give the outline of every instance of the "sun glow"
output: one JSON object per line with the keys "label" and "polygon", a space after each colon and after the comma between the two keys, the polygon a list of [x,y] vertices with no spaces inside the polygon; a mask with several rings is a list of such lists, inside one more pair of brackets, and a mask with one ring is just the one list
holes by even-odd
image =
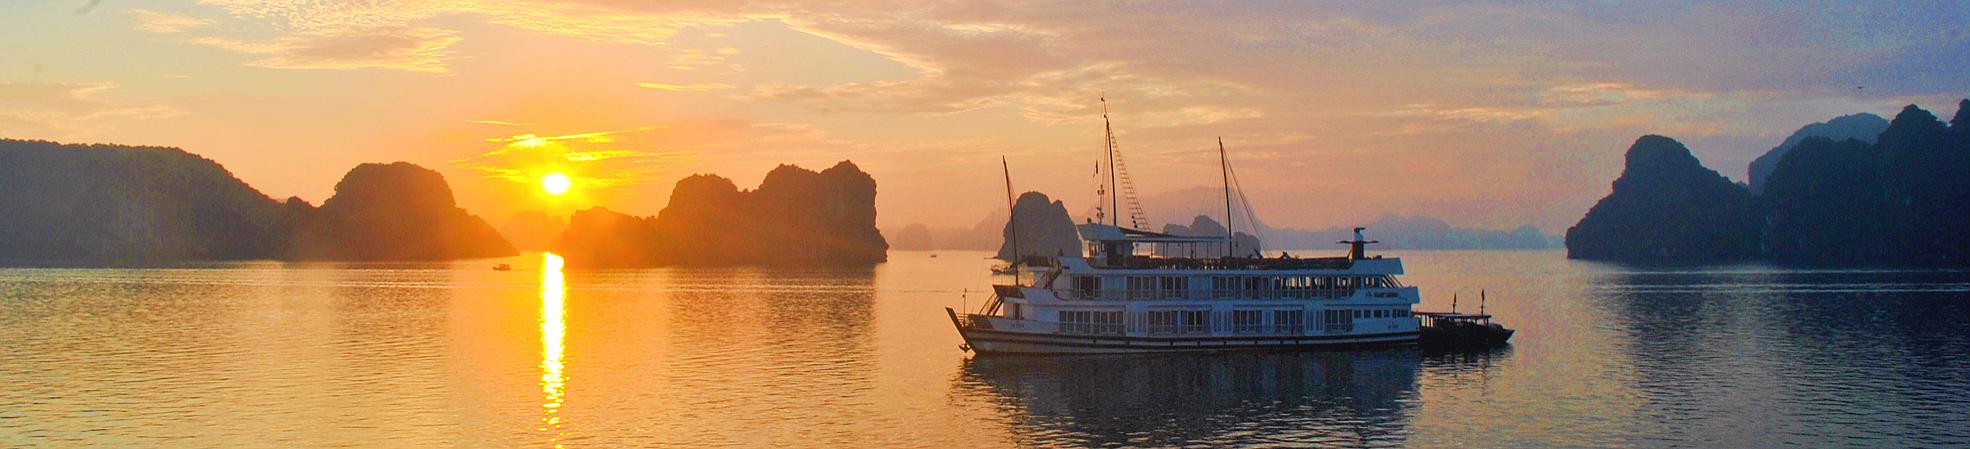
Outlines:
{"label": "sun glow", "polygon": [[570,177],[563,173],[557,172],[551,172],[540,177],[539,182],[541,190],[551,196],[560,196],[569,192],[572,186],[572,181]]}

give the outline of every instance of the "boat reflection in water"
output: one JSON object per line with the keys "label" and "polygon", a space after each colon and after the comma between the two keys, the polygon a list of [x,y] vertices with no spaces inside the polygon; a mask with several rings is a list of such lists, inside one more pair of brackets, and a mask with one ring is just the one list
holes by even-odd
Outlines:
{"label": "boat reflection in water", "polygon": [[961,394],[993,394],[1004,407],[1018,445],[1047,447],[1285,445],[1399,446],[1406,443],[1410,421],[1420,400],[1419,377],[1425,363],[1452,370],[1473,370],[1471,360],[1496,361],[1487,356],[1434,356],[1428,359],[1414,347],[1367,350],[1193,354],[1101,357],[981,357],[965,360],[957,387]]}

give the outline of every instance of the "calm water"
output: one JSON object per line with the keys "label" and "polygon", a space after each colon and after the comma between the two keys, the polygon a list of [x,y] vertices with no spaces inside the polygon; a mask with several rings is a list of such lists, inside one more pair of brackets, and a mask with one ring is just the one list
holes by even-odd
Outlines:
{"label": "calm water", "polygon": [[1429,309],[1447,309],[1454,290],[1471,309],[1480,286],[1491,292],[1489,310],[1520,330],[1512,347],[1482,354],[1432,355],[1411,349],[1266,354],[1072,358],[971,358],[961,352],[942,307],[977,304],[990,281],[983,253],[899,253],[874,270],[685,269],[556,273],[540,255],[512,259],[513,272],[490,271],[491,260],[429,265],[245,265],[175,270],[0,270],[0,447],[1111,447],[1211,446],[1618,447],[1970,447],[1970,276],[1963,273],[1803,272],[1750,267],[1701,271],[1641,271],[1564,260],[1558,252],[1424,252],[1403,254]]}

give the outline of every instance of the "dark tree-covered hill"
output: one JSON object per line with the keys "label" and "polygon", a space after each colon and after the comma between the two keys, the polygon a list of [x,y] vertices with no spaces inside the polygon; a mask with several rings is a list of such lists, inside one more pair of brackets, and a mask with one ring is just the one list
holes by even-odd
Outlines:
{"label": "dark tree-covered hill", "polygon": [[1615,184],[1615,192],[1596,206],[1568,234],[1570,257],[1604,260],[1699,263],[1753,258],[1790,265],[1970,267],[1970,100],[1964,100],[1949,124],[1913,104],[1904,108],[1871,139],[1859,137],[1840,139],[1816,136],[1811,125],[1780,146],[1761,194],[1750,197],[1749,220],[1738,205],[1747,194],[1720,186],[1724,181],[1702,169],[1685,151],[1664,137],[1647,145],[1660,154],[1637,161],[1637,154],[1652,137],[1644,137],[1629,154],[1629,167]]}
{"label": "dark tree-covered hill", "polygon": [[1747,172],[1750,189],[1755,194],[1762,193],[1773,171],[1784,156],[1805,139],[1813,137],[1824,137],[1835,141],[1854,139],[1872,144],[1876,137],[1889,126],[1888,120],[1870,113],[1858,113],[1838,117],[1824,122],[1814,123],[1801,128],[1789,136],[1780,144],[1751,162]]}
{"label": "dark tree-covered hill", "polygon": [[1702,165],[1683,144],[1666,137],[1648,134],[1637,140],[1626,153],[1626,168],[1613,184],[1612,193],[1593,206],[1581,221],[1567,231],[1566,240],[1569,258],[1647,263],[1698,263],[1743,260],[1755,257],[1758,242],[1748,190]]}
{"label": "dark tree-covered hill", "polygon": [[1895,230],[1892,221],[1884,219],[1889,210],[1890,194],[1881,166],[1883,160],[1866,142],[1851,139],[1837,142],[1824,137],[1812,137],[1801,142],[1787,154],[1773,173],[1765,193],[1759,197],[1767,223],[1765,249],[1773,260],[1800,264],[1865,265],[1892,260],[1903,247],[1894,240]]}
{"label": "dark tree-covered hill", "polygon": [[1010,216],[1016,218],[1008,220],[1001,232],[1003,240],[996,257],[1002,260],[1014,260],[1012,237],[1017,235],[1018,252],[1021,257],[1067,255],[1071,256],[1083,254],[1077,230],[1063,203],[1038,192],[1025,192],[1016,199]]}
{"label": "dark tree-covered hill", "polygon": [[[574,215],[555,247],[573,267],[629,267],[674,265],[779,264],[816,265],[867,265],[885,261],[888,244],[875,226],[876,182],[852,163],[844,161],[820,173],[787,164],[770,171],[758,189],[741,191],[728,179],[713,175],[693,175],[677,182],[668,205],[653,218],[640,218],[595,209]],[[608,242],[618,242],[622,248],[607,247]]]}
{"label": "dark tree-covered hill", "polygon": [[155,265],[192,261],[276,258],[284,242],[281,204],[239,180],[218,163],[175,148],[104,145],[68,145],[43,141],[0,140],[0,263],[38,265]]}
{"label": "dark tree-covered hill", "polygon": [[0,263],[30,265],[151,266],[203,261],[264,259],[435,260],[512,255],[515,251],[485,223],[454,205],[449,186],[438,173],[407,163],[365,164],[351,171],[336,187],[336,195],[318,209],[295,197],[279,203],[240,181],[218,163],[175,148],[61,144],[41,141],[0,140]]}
{"label": "dark tree-covered hill", "polygon": [[451,189],[440,173],[406,162],[387,164],[364,163],[351,170],[335,187],[335,193],[318,208],[309,208],[302,202],[290,199],[290,209],[301,217],[291,257],[306,260],[390,261],[419,261],[512,256],[517,253],[510,243],[485,221],[456,206]]}

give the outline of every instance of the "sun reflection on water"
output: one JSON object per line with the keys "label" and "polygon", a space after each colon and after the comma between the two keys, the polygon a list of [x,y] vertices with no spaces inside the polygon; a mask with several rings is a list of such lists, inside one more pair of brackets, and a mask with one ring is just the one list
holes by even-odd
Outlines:
{"label": "sun reflection on water", "polygon": [[558,414],[564,402],[566,378],[564,372],[564,347],[565,327],[563,258],[552,253],[544,253],[543,258],[541,286],[541,309],[540,322],[542,347],[541,376],[541,388],[544,396],[542,424],[539,430],[548,434],[555,448],[561,448],[561,422]]}

